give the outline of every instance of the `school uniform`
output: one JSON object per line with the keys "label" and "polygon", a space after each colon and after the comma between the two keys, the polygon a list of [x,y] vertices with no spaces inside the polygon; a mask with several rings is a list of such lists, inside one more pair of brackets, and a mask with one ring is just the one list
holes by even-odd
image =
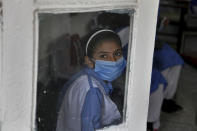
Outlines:
{"label": "school uniform", "polygon": [[[151,85],[150,89],[149,106],[148,113],[148,117],[147,121],[153,123],[153,127],[154,129],[158,129],[160,125],[160,116],[161,108],[164,97],[164,93],[166,89],[167,85],[167,82],[163,76],[157,68],[153,68],[152,71]],[[129,36],[129,27],[126,27],[119,30],[118,31],[118,35],[119,35],[122,42],[122,47],[124,51],[124,58],[127,59],[128,46]]]}
{"label": "school uniform", "polygon": [[154,129],[158,129],[160,126],[160,116],[161,108],[164,96],[164,92],[166,88],[167,84],[167,82],[160,72],[156,69],[153,68],[152,71],[151,84],[150,93],[149,102],[148,117],[147,121],[153,123],[153,127]]}
{"label": "school uniform", "polygon": [[61,93],[58,106],[58,114],[56,131],[94,131],[95,129],[99,129],[114,122],[120,120],[121,116],[119,111],[115,103],[110,99],[109,95],[112,90],[112,87],[110,83],[106,83],[98,77],[98,76],[94,71],[93,69],[88,68],[84,68],[84,69],[72,77],[67,84],[65,84]]}
{"label": "school uniform", "polygon": [[166,80],[168,84],[164,93],[164,95],[165,99],[172,99],[177,89],[177,86],[181,70],[184,64],[184,62],[182,58],[176,52],[176,51],[171,48],[168,44],[164,44],[161,48],[162,49],[155,49],[153,59],[153,67],[159,70],[162,74]]}

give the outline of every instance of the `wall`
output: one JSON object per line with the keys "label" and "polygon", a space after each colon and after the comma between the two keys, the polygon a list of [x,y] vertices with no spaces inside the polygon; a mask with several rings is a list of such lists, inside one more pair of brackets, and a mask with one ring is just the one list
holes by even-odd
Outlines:
{"label": "wall", "polygon": [[[3,47],[2,44],[2,25],[3,17],[1,13],[0,15],[0,96],[4,95],[3,94],[2,85],[2,73],[3,75],[2,71],[2,67],[3,69],[2,64],[2,56],[3,58],[2,54],[2,50],[3,52],[2,47]],[[4,107],[0,106],[0,131],[1,131],[1,127],[3,118],[3,108]],[[3,105],[3,98],[1,98],[0,101],[0,105]],[[0,0],[1,6],[0,7],[1,12],[2,10],[2,0]]]}
{"label": "wall", "polygon": [[46,58],[49,55],[48,48],[50,45],[52,41],[56,40],[56,39],[64,34],[68,33],[71,34],[78,34],[82,37],[88,32],[88,28],[86,24],[84,27],[84,23],[88,23],[91,18],[96,14],[94,13],[86,13],[85,17],[83,14],[79,14],[72,16],[68,15],[70,14],[60,14],[59,15],[55,14],[54,15],[44,14],[39,17],[39,58],[40,59]]}
{"label": "wall", "polygon": [[32,86],[33,80],[32,78],[33,74],[32,70],[34,58],[33,60],[33,52],[34,46],[32,38],[33,38],[33,8],[32,6],[34,1],[30,0],[19,0],[13,1],[3,0],[3,42],[1,46],[3,52],[1,61],[2,61],[3,70],[2,79],[3,83],[1,88],[2,93],[1,97],[4,101],[0,107],[3,107],[3,113],[2,131],[30,131],[32,124],[31,118],[32,112],[31,107],[32,109]]}
{"label": "wall", "polygon": [[52,14],[44,13],[40,15],[39,16],[39,63],[39,81],[46,85],[48,83],[49,79],[49,73],[51,68],[49,64],[51,64],[50,61],[50,55],[52,55],[51,52],[50,47],[54,46],[54,41],[56,40],[63,35],[68,34],[72,35],[77,33],[81,37],[82,37],[87,34],[88,30],[89,30],[88,27],[89,22],[94,15],[96,15],[96,13],[92,12],[91,13],[87,13],[84,15],[83,13],[79,13],[74,15],[71,15],[67,13],[57,14]]}
{"label": "wall", "polygon": [[113,127],[104,130],[111,131],[128,131],[132,130],[141,131],[145,131],[147,114],[151,71],[153,50],[154,42],[155,28],[157,13],[158,0],[140,0],[137,4],[136,0],[82,0],[72,0],[74,1],[66,0],[18,0],[12,1],[4,0],[3,3],[4,14],[3,35],[3,43],[1,44],[2,50],[1,61],[2,67],[2,79],[3,83],[1,88],[2,93],[1,98],[3,101],[0,106],[3,107],[2,127],[1,131],[30,131],[35,128],[34,124],[35,116],[36,86],[37,75],[38,49],[38,38],[37,18],[35,16],[37,11],[47,12],[48,9],[57,13],[59,12],[76,11],[90,11],[125,8],[136,8],[132,44],[132,50],[130,58],[131,60],[131,65],[129,69],[129,86],[127,100],[127,122],[117,127]]}
{"label": "wall", "polygon": [[63,14],[57,15],[43,14],[39,16],[39,50],[39,59],[43,59],[45,58],[49,55],[48,48],[50,46],[49,44],[56,39],[66,33],[70,33],[71,31],[70,27],[71,25],[70,18],[68,14],[67,15]]}

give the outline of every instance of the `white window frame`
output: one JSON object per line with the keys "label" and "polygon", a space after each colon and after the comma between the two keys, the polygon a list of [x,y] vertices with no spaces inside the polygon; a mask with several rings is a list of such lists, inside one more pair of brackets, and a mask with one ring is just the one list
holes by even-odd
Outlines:
{"label": "white window frame", "polygon": [[3,0],[3,24],[2,37],[0,37],[0,77],[1,75],[0,84],[1,98],[0,105],[0,127],[1,131],[33,131],[36,129],[35,124],[36,98],[38,58],[38,19],[37,14],[40,12],[63,13],[78,12],[85,12],[118,9],[133,9],[135,10],[133,23],[130,24],[134,26],[131,29],[130,46],[131,50],[128,58],[130,62],[127,73],[129,79],[127,82],[128,86],[126,98],[126,121],[117,126],[112,126],[101,130],[108,131],[146,131],[146,126],[149,98],[150,82],[151,76],[152,60],[155,36],[157,13],[159,0],[116,0],[113,2],[110,0],[86,0],[75,0],[76,4],[70,3],[66,4],[68,0],[49,0],[49,3],[45,0],[17,0],[13,1]]}

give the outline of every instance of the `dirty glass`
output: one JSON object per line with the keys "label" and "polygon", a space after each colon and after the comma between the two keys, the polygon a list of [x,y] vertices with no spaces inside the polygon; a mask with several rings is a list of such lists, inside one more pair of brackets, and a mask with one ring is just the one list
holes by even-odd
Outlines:
{"label": "dirty glass", "polygon": [[[110,11],[89,12],[81,13],[63,13],[59,14],[47,13],[39,13],[38,17],[39,23],[39,38],[38,43],[39,51],[38,58],[38,69],[37,92],[36,115],[36,125],[37,131],[55,131],[56,129],[58,113],[58,109],[57,109],[60,97],[64,86],[74,74],[78,73],[81,70],[86,66],[84,61],[86,42],[87,44],[87,34],[93,30],[97,28],[105,28],[110,29],[117,33],[121,36],[122,45],[124,58],[127,59],[128,48],[130,48],[129,41],[129,35],[131,35],[130,29],[130,25],[132,18],[133,11],[129,10],[114,10]],[[114,102],[118,109],[122,117],[119,121],[108,125],[107,126],[114,124],[118,124],[122,123],[125,116],[123,112],[125,107],[124,102],[125,95],[126,69],[120,77],[112,82],[113,87],[113,91],[109,94],[109,98]]]}

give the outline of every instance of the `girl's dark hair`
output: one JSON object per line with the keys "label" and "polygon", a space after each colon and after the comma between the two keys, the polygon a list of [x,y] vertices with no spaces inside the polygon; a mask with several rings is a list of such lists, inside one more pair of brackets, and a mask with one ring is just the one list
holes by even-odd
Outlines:
{"label": "girl's dark hair", "polygon": [[116,30],[126,27],[130,25],[130,18],[129,14],[122,14],[114,13],[106,12],[102,12],[102,13],[98,15],[97,20],[98,25],[101,25],[101,27],[107,27],[111,29]]}
{"label": "girl's dark hair", "polygon": [[[121,45],[121,41],[119,37],[115,32],[109,31],[106,30],[107,31],[103,31],[97,34],[93,37],[92,38],[90,41],[89,40],[92,35],[99,31],[99,30],[103,30],[105,29],[97,29],[93,31],[87,36],[89,36],[87,40],[86,41],[86,46],[87,50],[86,55],[91,58],[93,58],[93,55],[99,44],[100,44],[106,41],[112,41],[119,45],[121,46],[119,47],[123,47]],[[89,41],[89,42],[88,46],[87,43]]]}

